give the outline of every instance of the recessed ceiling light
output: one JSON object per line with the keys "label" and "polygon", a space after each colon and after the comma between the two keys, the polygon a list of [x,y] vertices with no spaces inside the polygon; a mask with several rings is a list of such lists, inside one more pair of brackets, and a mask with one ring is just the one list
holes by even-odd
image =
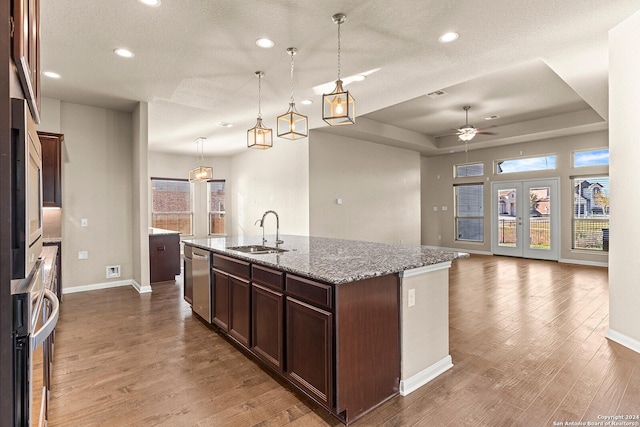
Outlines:
{"label": "recessed ceiling light", "polygon": [[442,43],[446,43],[454,41],[459,38],[459,34],[455,32],[449,32],[444,34],[439,37],[439,41]]}
{"label": "recessed ceiling light", "polygon": [[223,122],[222,121],[217,123],[217,126],[222,127],[224,127],[229,128],[234,126],[234,124],[233,123]]}
{"label": "recessed ceiling light", "polygon": [[141,3],[147,6],[154,7],[156,7],[160,5],[161,1],[159,0],[137,0]]}
{"label": "recessed ceiling light", "polygon": [[114,48],[114,53],[122,57],[127,58],[131,58],[135,56],[134,53],[127,49],[123,48],[116,48],[115,50]]}
{"label": "recessed ceiling light", "polygon": [[255,41],[256,45],[262,48],[264,48],[266,49],[274,47],[275,43],[271,40],[267,38],[260,38]]}
{"label": "recessed ceiling light", "polygon": [[313,104],[313,100],[309,99],[305,99],[299,102],[304,105],[309,105]]}
{"label": "recessed ceiling light", "polygon": [[50,78],[56,79],[60,79],[61,77],[61,75],[57,73],[50,71],[44,71],[43,74],[44,75]]}
{"label": "recessed ceiling light", "polygon": [[496,115],[491,115],[483,118],[485,119],[483,120],[494,120],[499,118],[502,116]]}

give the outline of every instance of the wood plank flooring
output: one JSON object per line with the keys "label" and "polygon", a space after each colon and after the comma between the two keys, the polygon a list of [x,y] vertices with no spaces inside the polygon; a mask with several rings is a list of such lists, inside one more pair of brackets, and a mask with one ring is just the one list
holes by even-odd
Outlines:
{"label": "wood plank flooring", "polygon": [[[425,386],[406,397],[397,396],[353,424],[359,426],[552,426],[554,422],[574,421],[597,422],[600,415],[640,414],[640,355],[604,338],[608,325],[607,269],[522,259],[473,255],[470,259],[454,262],[450,274],[450,341],[454,367]],[[264,370],[193,315],[188,305],[181,299],[182,286],[179,282],[153,285],[153,293],[139,295],[133,288],[127,287],[64,295],[56,336],[49,426],[336,426],[340,424],[299,393]]]}

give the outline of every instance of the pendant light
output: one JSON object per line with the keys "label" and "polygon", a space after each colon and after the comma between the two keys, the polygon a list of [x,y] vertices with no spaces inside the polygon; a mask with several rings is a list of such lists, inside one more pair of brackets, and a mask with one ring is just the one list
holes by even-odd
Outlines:
{"label": "pendant light", "polygon": [[294,140],[307,137],[308,133],[308,118],[304,115],[298,113],[295,108],[294,95],[294,81],[293,77],[294,71],[294,57],[297,53],[298,49],[294,47],[287,48],[287,52],[291,57],[290,75],[291,89],[291,93],[289,107],[288,111],[277,118],[277,136],[283,138]]}
{"label": "pendant light", "polygon": [[[199,183],[201,182],[205,182],[213,178],[213,167],[200,166],[190,170],[188,174],[189,182]],[[206,138],[202,137],[198,137],[195,141],[197,145],[197,155],[196,157],[197,161],[203,162],[203,144]]]}
{"label": "pendant light", "polygon": [[249,148],[266,149],[273,147],[273,138],[272,129],[264,127],[262,123],[261,108],[261,80],[265,74],[261,71],[256,71],[255,74],[258,78],[258,113],[257,122],[255,126],[247,131],[247,144]]}
{"label": "pendant light", "polygon": [[332,19],[338,26],[338,78],[336,82],[336,87],[332,93],[323,95],[323,120],[332,126],[339,125],[351,124],[355,123],[355,101],[348,91],[343,90],[343,83],[341,79],[341,70],[340,66],[341,54],[341,35],[340,31],[341,25],[346,19],[346,15],[339,13],[333,15]]}

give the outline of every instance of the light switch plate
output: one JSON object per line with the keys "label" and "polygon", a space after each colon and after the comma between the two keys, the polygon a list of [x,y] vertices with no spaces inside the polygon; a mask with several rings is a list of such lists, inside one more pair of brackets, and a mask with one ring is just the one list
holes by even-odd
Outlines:
{"label": "light switch plate", "polygon": [[78,259],[81,260],[88,259],[88,251],[78,251]]}
{"label": "light switch plate", "polygon": [[87,227],[88,225],[88,219],[86,218],[82,218],[81,221],[81,226],[83,227]]}
{"label": "light switch plate", "polygon": [[415,306],[416,302],[415,297],[415,289],[409,289],[408,292],[408,297],[407,299],[408,307],[412,307]]}

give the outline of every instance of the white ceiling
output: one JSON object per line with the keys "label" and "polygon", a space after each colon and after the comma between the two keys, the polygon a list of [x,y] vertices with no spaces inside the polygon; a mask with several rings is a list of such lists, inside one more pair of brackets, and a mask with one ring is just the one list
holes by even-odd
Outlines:
{"label": "white ceiling", "polygon": [[[479,127],[489,124],[483,118],[494,113],[502,117],[494,121],[496,136],[477,136],[469,148],[498,145],[607,128],[607,31],[640,8],[640,0],[583,0],[575,3],[564,0],[495,0],[482,2],[469,0],[378,0],[354,1],[320,0],[163,0],[159,7],[148,7],[135,0],[86,1],[60,0],[42,2],[42,68],[62,74],[61,80],[42,77],[42,96],[78,103],[130,111],[138,101],[149,102],[150,150],[194,154],[196,137],[206,136],[205,155],[231,155],[246,149],[246,130],[255,124],[257,113],[257,69],[267,73],[262,83],[262,113],[266,126],[275,127],[276,116],[285,112],[289,101],[289,58],[285,48],[292,46],[299,48],[295,61],[295,95],[298,111],[309,116],[311,129],[326,127],[321,118],[321,87],[337,78],[337,27],[330,18],[336,12],[346,13],[347,21],[342,26],[342,77],[366,73],[368,79],[347,86],[357,100],[357,125],[324,130],[421,151],[425,155],[437,155],[461,148],[456,136],[443,136],[464,123],[463,105],[471,105],[469,122]],[[444,45],[436,39],[446,31],[458,31],[460,39]],[[274,39],[276,46],[265,51],[254,44],[259,36]],[[128,47],[136,56],[126,60],[113,54],[116,47]],[[448,94],[435,100],[423,95],[444,89]],[[235,123],[233,129],[216,126],[219,121]],[[300,99],[313,99],[312,106],[300,105]],[[274,150],[283,140],[274,139]]]}

